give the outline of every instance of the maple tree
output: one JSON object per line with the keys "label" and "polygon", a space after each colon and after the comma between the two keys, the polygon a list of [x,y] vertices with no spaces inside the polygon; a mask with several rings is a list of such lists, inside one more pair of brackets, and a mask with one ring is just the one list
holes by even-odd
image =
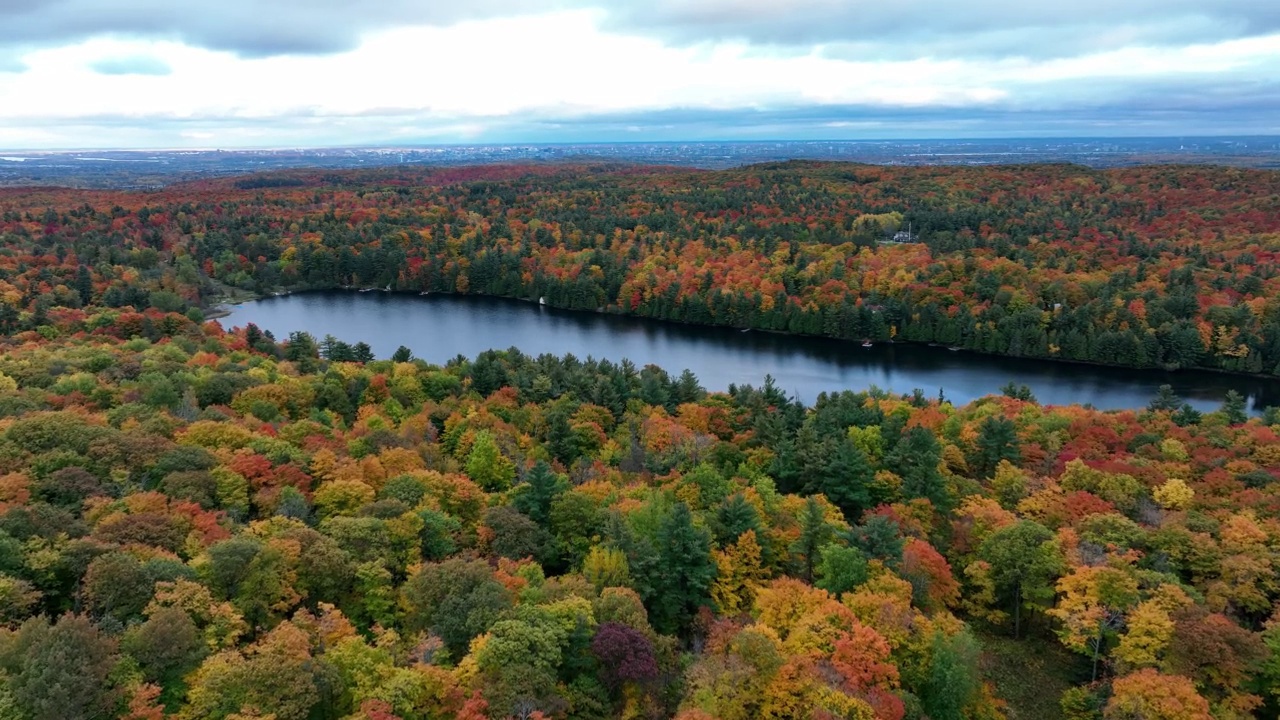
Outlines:
{"label": "maple tree", "polygon": [[1105,708],[1104,715],[1107,720],[1172,720],[1176,719],[1197,720],[1207,720],[1212,717],[1207,701],[1197,693],[1192,683],[1184,677],[1163,675],[1153,670],[1147,669],[1115,680],[1112,695]]}

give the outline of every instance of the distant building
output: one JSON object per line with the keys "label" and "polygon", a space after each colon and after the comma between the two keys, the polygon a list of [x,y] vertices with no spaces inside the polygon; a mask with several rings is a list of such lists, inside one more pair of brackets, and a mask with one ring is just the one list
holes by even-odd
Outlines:
{"label": "distant building", "polygon": [[893,235],[891,239],[886,241],[887,242],[900,244],[905,243],[914,243],[919,242],[918,236],[913,231],[913,226],[909,223],[905,230],[900,229]]}

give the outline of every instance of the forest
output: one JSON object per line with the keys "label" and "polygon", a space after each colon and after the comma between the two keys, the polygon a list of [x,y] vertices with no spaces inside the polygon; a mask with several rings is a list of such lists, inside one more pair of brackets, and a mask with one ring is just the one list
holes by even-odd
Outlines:
{"label": "forest", "polygon": [[806,409],[770,382],[709,395],[691,374],[621,363],[495,351],[439,367],[412,359],[338,361],[302,331],[279,342],[252,326],[235,332],[150,309],[127,338],[91,308],[85,331],[49,339],[31,330],[8,338],[0,364],[0,709],[5,720],[215,718],[388,720],[422,718],[1016,718],[984,670],[982,637],[1071,654],[1045,718],[1247,718],[1280,708],[1280,624],[1272,611],[1279,591],[1280,412],[1248,420],[1237,396],[1216,412],[1190,418],[1166,392],[1143,411],[1102,413],[1077,407],[1044,408],[1019,391],[958,407],[920,394],[897,397],[874,391],[825,395]]}
{"label": "forest", "polygon": [[[1098,360],[1270,372],[1275,363],[1276,175],[1243,170],[1166,167],[1095,171],[1063,166],[910,169],[792,163],[716,173],[612,166],[546,166],[287,174],[128,193],[33,189],[0,192],[0,720],[810,719],[815,720],[1229,720],[1280,715],[1280,409],[1251,418],[1235,392],[1215,412],[1197,413],[1166,388],[1143,409],[1104,412],[1077,406],[1043,406],[1022,386],[959,407],[928,393],[837,392],[801,405],[770,380],[708,393],[691,372],[567,355],[532,357],[513,347],[433,366],[402,349],[382,359],[354,340],[224,327],[205,312],[226,294],[348,285],[531,296],[573,307],[842,336],[936,340],[1011,353],[995,343],[1044,338],[1051,350],[1133,347]],[[905,224],[921,243],[884,243]]]}
{"label": "forest", "polygon": [[[207,307],[222,298],[306,289],[369,288],[540,298],[555,307],[623,313],[669,320],[865,340],[935,343],[989,353],[1165,369],[1196,367],[1268,375],[1280,374],[1280,173],[1259,170],[1166,166],[1097,170],[1068,165],[973,167],[882,167],[839,163],[788,162],[715,172],[619,165],[523,165],[440,169],[386,168],[363,171],[297,171],[179,184],[153,192],[0,189],[0,332],[40,328],[50,310],[85,305],[170,311]],[[900,231],[915,242],[887,243]]]}

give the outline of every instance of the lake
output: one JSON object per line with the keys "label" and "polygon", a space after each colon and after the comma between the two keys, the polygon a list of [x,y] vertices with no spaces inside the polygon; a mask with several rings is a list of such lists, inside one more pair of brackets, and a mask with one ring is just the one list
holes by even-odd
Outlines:
{"label": "lake", "polygon": [[529,355],[571,353],[581,358],[629,359],[638,366],[655,363],[674,375],[687,368],[693,371],[708,390],[725,390],[731,384],[762,385],[766,373],[775,377],[778,387],[810,404],[821,391],[862,390],[873,385],[900,394],[919,388],[933,398],[941,390],[957,405],[998,391],[1009,382],[1028,386],[1042,404],[1089,404],[1102,409],[1144,408],[1161,384],[1171,384],[1179,395],[1203,412],[1218,408],[1227,390],[1235,389],[1247,398],[1251,413],[1280,403],[1280,381],[1197,371],[1171,373],[999,357],[902,343],[863,347],[857,342],[688,325],[614,315],[557,310],[511,299],[440,295],[422,296],[382,292],[326,291],[272,297],[232,307],[230,315],[219,320],[226,328],[254,323],[282,341],[292,331],[308,331],[318,339],[330,334],[348,343],[367,342],[379,358],[387,358],[402,344],[426,361],[441,364],[460,354],[472,358],[484,350],[516,347]]}

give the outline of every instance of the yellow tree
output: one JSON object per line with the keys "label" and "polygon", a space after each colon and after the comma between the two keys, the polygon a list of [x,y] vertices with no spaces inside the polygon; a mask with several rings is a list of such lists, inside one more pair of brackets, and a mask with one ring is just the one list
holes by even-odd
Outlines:
{"label": "yellow tree", "polygon": [[630,575],[628,563],[625,553],[617,548],[607,547],[596,545],[591,548],[584,559],[582,571],[584,576],[600,591],[606,588],[626,586],[630,584]]}
{"label": "yellow tree", "polygon": [[286,621],[278,626],[244,653],[232,649],[209,657],[189,679],[188,703],[183,718],[227,717],[231,713],[272,713],[282,720],[305,720],[314,706],[321,700],[314,672],[315,663],[310,653],[310,643],[306,633]]}
{"label": "yellow tree", "polygon": [[1155,499],[1163,508],[1173,510],[1184,510],[1189,507],[1194,497],[1194,492],[1184,480],[1175,477],[1168,480],[1154,489],[1153,494]]}
{"label": "yellow tree", "polygon": [[1081,566],[1076,568],[1058,582],[1057,589],[1061,596],[1058,606],[1047,612],[1063,623],[1058,633],[1064,644],[1075,651],[1091,656],[1093,667],[1093,680],[1097,679],[1099,660],[1107,643],[1123,624],[1126,614],[1139,601],[1138,584],[1132,574],[1122,568]]}
{"label": "yellow tree", "polygon": [[1230,516],[1224,521],[1220,534],[1220,544],[1223,556],[1220,563],[1220,577],[1208,584],[1207,593],[1209,606],[1219,612],[1231,607],[1260,615],[1270,611],[1272,598],[1280,589],[1271,547],[1274,542],[1251,509]]}
{"label": "yellow tree", "polygon": [[826,605],[833,598],[824,590],[814,588],[798,580],[784,577],[775,579],[757,592],[755,602],[755,613],[760,623],[775,631],[780,639],[785,640],[801,619],[817,609]]}
{"label": "yellow tree", "polygon": [[1125,666],[1131,668],[1153,667],[1158,664],[1173,635],[1175,625],[1168,612],[1156,600],[1147,600],[1137,605],[1129,616],[1127,623],[1127,632],[1121,637],[1112,655]]}
{"label": "yellow tree", "polygon": [[1104,711],[1105,720],[1211,720],[1208,702],[1200,696],[1189,679],[1176,675],[1165,675],[1150,669],[1144,669],[1132,674],[1116,679],[1112,688],[1112,695]]}
{"label": "yellow tree", "polygon": [[711,588],[711,596],[723,615],[732,616],[744,612],[752,606],[757,591],[766,574],[761,562],[761,551],[754,530],[746,530],[735,543],[722,550],[713,551],[712,556],[717,568],[717,578]]}

